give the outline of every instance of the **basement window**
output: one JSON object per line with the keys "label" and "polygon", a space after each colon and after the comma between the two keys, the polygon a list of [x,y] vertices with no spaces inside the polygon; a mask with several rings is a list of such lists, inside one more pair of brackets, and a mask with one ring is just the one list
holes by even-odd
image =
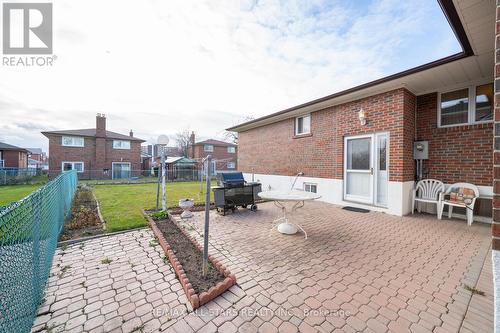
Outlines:
{"label": "basement window", "polygon": [[235,169],[236,165],[235,162],[227,162],[227,168],[230,169]]}
{"label": "basement window", "polygon": [[300,135],[309,134],[310,132],[310,115],[304,115],[306,116],[296,117],[295,122],[295,135]]}
{"label": "basement window", "polygon": [[317,184],[313,183],[304,183],[304,191],[307,192],[317,193]]}
{"label": "basement window", "polygon": [[493,120],[493,83],[465,88],[439,94],[438,109],[438,121],[439,127],[445,127],[490,122]]}

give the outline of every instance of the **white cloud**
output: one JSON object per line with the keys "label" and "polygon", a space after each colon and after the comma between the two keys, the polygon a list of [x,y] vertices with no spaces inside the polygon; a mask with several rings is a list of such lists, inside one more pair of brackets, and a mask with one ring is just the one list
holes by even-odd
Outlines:
{"label": "white cloud", "polygon": [[[24,146],[47,146],[47,141],[38,132],[43,129],[93,128],[95,112],[108,114],[108,129],[125,133],[132,128],[137,136],[149,139],[163,133],[172,134],[188,127],[204,138],[221,135],[223,129],[244,119],[247,115],[260,116],[344,89],[454,52],[457,46],[444,18],[437,10],[434,2],[386,0],[362,5],[348,1],[297,1],[281,2],[276,0],[252,1],[164,1],[74,0],[70,2],[54,2],[54,53],[59,57],[53,68],[0,68],[0,140]],[[439,51],[432,44],[423,51],[413,50],[414,58],[397,56],[415,45],[414,39],[425,37],[430,30],[442,38]],[[29,124],[25,130],[19,124]]]}

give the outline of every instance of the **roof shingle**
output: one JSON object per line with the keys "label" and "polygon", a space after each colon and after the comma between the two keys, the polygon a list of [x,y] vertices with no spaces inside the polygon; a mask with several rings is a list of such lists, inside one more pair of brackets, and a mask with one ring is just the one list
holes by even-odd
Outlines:
{"label": "roof shingle", "polygon": [[[96,137],[96,129],[94,128],[92,129],[85,129],[69,130],[47,131],[41,133],[46,136],[51,135],[69,135],[89,137]],[[110,139],[125,140],[145,142],[145,140],[134,137],[130,137],[129,135],[120,134],[115,132],[106,131],[106,137]]]}

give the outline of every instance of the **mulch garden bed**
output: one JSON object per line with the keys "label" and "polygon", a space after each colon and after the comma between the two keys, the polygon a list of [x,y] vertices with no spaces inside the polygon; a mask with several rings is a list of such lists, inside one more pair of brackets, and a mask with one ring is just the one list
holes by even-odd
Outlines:
{"label": "mulch garden bed", "polygon": [[236,277],[224,266],[209,254],[208,273],[206,277],[202,276],[203,247],[181,227],[177,224],[173,217],[152,217],[145,212],[146,217],[163,250],[164,250],[194,310],[204,304],[217,297],[236,283]]}
{"label": "mulch garden bed", "polygon": [[99,215],[98,204],[92,192],[91,188],[85,185],[78,186],[78,188],[73,201],[70,219],[65,222],[63,231],[60,237],[60,241],[64,241],[68,240],[97,235],[104,233],[104,225]]}

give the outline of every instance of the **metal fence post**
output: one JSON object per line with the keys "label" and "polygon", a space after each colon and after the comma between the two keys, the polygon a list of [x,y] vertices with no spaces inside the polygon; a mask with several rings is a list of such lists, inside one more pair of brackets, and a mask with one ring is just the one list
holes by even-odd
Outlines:
{"label": "metal fence post", "polygon": [[210,185],[211,177],[209,176],[210,172],[211,160],[211,155],[206,156],[207,167],[206,188],[205,211],[204,239],[203,265],[203,270],[202,272],[204,277],[206,277],[208,270],[208,248],[209,226],[210,200]]}

